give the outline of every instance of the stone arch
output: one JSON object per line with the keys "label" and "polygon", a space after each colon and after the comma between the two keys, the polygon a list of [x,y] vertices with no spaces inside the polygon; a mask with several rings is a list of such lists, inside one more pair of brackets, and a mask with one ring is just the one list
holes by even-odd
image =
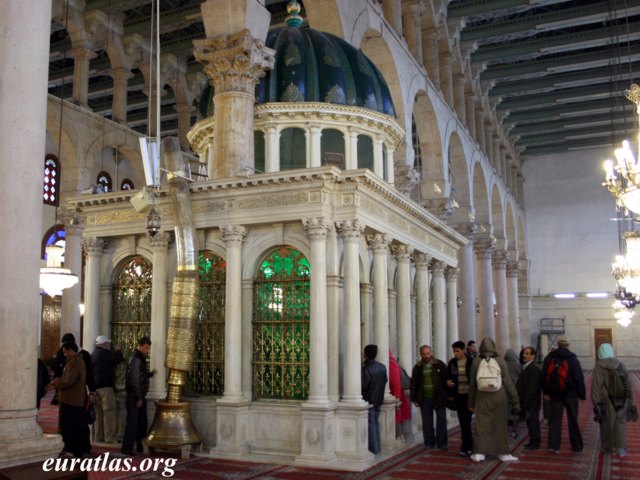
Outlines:
{"label": "stone arch", "polygon": [[443,192],[445,197],[450,197],[457,201],[460,207],[468,211],[471,211],[471,193],[469,189],[469,174],[468,165],[462,143],[458,133],[453,131],[448,140],[448,171],[445,177],[447,180],[447,189]]}
{"label": "stone arch", "polygon": [[473,162],[472,170],[473,174],[472,179],[472,186],[473,190],[472,194],[473,202],[473,207],[475,211],[475,221],[480,225],[489,225],[491,221],[490,214],[488,183],[485,172],[480,161]]}
{"label": "stone arch", "polygon": [[[426,199],[438,197],[437,189],[443,190],[445,165],[442,147],[443,143],[434,106],[425,91],[421,90],[416,94],[413,109],[413,116],[418,144],[420,148],[421,163],[420,174],[420,199]],[[414,169],[417,166],[414,161]]]}
{"label": "stone arch", "polygon": [[253,280],[255,273],[259,267],[260,260],[265,257],[270,250],[279,245],[286,245],[291,247],[302,253],[308,259],[310,259],[310,252],[309,243],[306,237],[300,233],[293,234],[289,233],[284,236],[282,243],[276,241],[276,237],[273,233],[268,234],[261,230],[259,235],[254,235],[250,232],[243,245],[242,272],[242,280]]}
{"label": "stone arch", "polygon": [[496,238],[496,246],[498,250],[503,250],[507,249],[506,242],[505,224],[504,220],[505,214],[503,208],[500,192],[497,185],[495,183],[491,190],[490,221],[493,233]]}

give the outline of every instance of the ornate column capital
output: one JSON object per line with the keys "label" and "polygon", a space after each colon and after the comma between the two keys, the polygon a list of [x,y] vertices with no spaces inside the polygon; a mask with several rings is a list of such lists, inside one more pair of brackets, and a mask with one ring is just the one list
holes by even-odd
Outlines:
{"label": "ornate column capital", "polygon": [[484,235],[478,236],[474,239],[474,249],[478,257],[482,259],[491,259],[496,245],[496,239],[491,235]]}
{"label": "ornate column capital", "polygon": [[152,235],[147,231],[146,236],[153,251],[154,250],[160,250],[158,251],[166,250],[171,242],[173,241],[173,232],[158,232],[154,235]]}
{"label": "ornate column capital", "polygon": [[444,273],[447,280],[448,281],[455,281],[457,278],[457,276],[459,269],[455,267],[449,266],[447,266]]}
{"label": "ornate column capital", "polygon": [[423,200],[422,203],[423,207],[428,210],[439,218],[444,222],[447,223],[453,214],[454,213],[454,209],[458,207],[457,202],[451,197],[447,197],[445,198],[438,198]]}
{"label": "ornate column capital", "polygon": [[457,231],[473,243],[478,230],[478,225],[474,222],[470,222],[463,222],[453,225],[456,231]]}
{"label": "ornate column capital", "polygon": [[83,217],[79,213],[72,209],[62,209],[58,214],[58,218],[63,224],[65,228],[65,233],[68,235],[80,235],[83,230],[85,225]]}
{"label": "ornate column capital", "polygon": [[303,219],[302,222],[305,229],[307,235],[313,240],[326,240],[329,231],[330,223],[323,217],[312,217],[314,218]]}
{"label": "ornate column capital", "polygon": [[518,277],[519,271],[520,266],[518,261],[509,260],[511,261],[507,261],[506,266],[506,273],[507,277]]}
{"label": "ornate column capital", "polygon": [[212,79],[217,94],[231,91],[248,93],[253,97],[255,93],[255,86],[265,74],[265,70],[273,68],[275,51],[264,46],[263,42],[253,38],[247,28],[237,33],[229,36],[219,35],[211,39],[202,39],[194,40],[194,53],[196,60],[204,64],[205,73]]}
{"label": "ornate column capital", "polygon": [[67,54],[72,57],[75,61],[84,60],[89,60],[97,58],[97,53],[89,49],[83,47],[79,47],[68,51]]}
{"label": "ornate column capital", "polygon": [[248,232],[244,226],[240,225],[227,225],[219,227],[222,235],[222,239],[225,243],[228,246],[241,244]]}
{"label": "ornate column capital", "polygon": [[492,257],[494,269],[503,269],[503,270],[507,268],[507,263],[509,259],[509,252],[504,250],[493,251]]}
{"label": "ornate column capital", "polygon": [[85,237],[82,242],[83,249],[87,255],[92,256],[99,256],[103,254],[104,250],[108,244],[106,240],[96,237]]}
{"label": "ornate column capital", "polygon": [[361,236],[364,230],[365,226],[361,221],[356,219],[337,222],[336,226],[338,230],[339,235],[346,241],[357,241]]}
{"label": "ornate column capital", "polygon": [[436,275],[443,276],[445,267],[445,263],[439,260],[433,260],[431,264],[431,269],[434,276]]}
{"label": "ornate column capital", "polygon": [[378,252],[383,253],[387,252],[392,239],[390,235],[383,233],[377,233],[365,236],[370,249],[375,253]]}
{"label": "ornate column capital", "polygon": [[391,250],[398,263],[408,263],[411,259],[412,254],[414,249],[410,245],[404,244],[391,244]]}
{"label": "ornate column capital", "polygon": [[433,258],[429,255],[425,253],[416,253],[414,256],[414,262],[417,270],[418,269],[428,269],[429,266],[432,259]]}
{"label": "ornate column capital", "polygon": [[118,68],[113,68],[106,71],[115,81],[121,80],[119,81],[126,81],[133,77],[134,75],[128,68],[120,67]]}

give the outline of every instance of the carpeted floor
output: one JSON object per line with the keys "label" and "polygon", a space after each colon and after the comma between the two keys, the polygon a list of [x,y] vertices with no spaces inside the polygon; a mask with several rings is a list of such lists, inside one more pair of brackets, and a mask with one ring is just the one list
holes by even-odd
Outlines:
{"label": "carpeted floor", "polygon": [[[504,463],[490,457],[479,465],[457,455],[457,447],[460,441],[458,428],[451,429],[449,443],[452,448],[450,452],[426,451],[420,446],[415,446],[381,462],[363,472],[353,472],[308,468],[268,463],[246,462],[217,459],[204,456],[193,456],[187,460],[181,460],[176,453],[155,453],[150,459],[175,458],[177,463],[172,469],[174,479],[197,480],[203,479],[240,480],[258,479],[267,480],[393,480],[407,479],[526,480],[534,479],[555,480],[575,479],[596,480],[640,479],[640,422],[627,424],[628,454],[625,458],[603,454],[599,450],[597,423],[593,422],[591,401],[580,402],[579,420],[585,447],[583,453],[575,453],[570,450],[565,416],[561,454],[549,453],[546,448],[547,426],[543,421],[543,449],[530,451],[523,448],[527,440],[526,427],[521,424],[517,438],[511,440],[511,451],[520,458],[518,462]],[[90,480],[163,478],[161,468],[154,473],[108,472],[90,472]],[[50,398],[44,398],[38,419],[45,433],[54,433],[57,429],[57,408],[50,405]],[[117,456],[118,446],[94,446],[93,452],[96,456],[108,452],[113,457]],[[635,397],[640,399],[640,372],[633,372],[632,379]],[[146,457],[134,457],[132,465],[138,467]],[[587,392],[590,385],[591,375],[587,374]]]}

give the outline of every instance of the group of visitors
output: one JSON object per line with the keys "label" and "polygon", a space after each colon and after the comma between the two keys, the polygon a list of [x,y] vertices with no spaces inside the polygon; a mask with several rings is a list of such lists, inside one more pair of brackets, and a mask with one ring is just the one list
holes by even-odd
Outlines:
{"label": "group of visitors", "polygon": [[[38,403],[47,390],[54,388],[56,392],[52,404],[59,405],[59,432],[62,436],[64,446],[59,456],[65,458],[87,458],[91,451],[91,439],[90,424],[93,424],[93,442],[116,443],[118,430],[115,391],[115,367],[124,360],[121,348],[117,345],[110,349],[111,340],[102,335],[97,337],[95,350],[92,355],[77,346],[73,333],[66,333],[61,340],[62,344],[54,360],[54,379],[45,387],[39,386]],[[151,348],[151,340],[147,337],[141,337],[136,348],[129,358],[125,379],[127,418],[126,426],[122,439],[121,453],[126,456],[134,455],[134,446],[136,454],[143,451],[142,439],[147,435],[146,395],[149,387],[149,380],[155,372],[149,372],[146,360]],[[89,411],[95,408],[95,420],[90,418]],[[39,377],[49,378],[39,367]]]}
{"label": "group of visitors", "polygon": [[[447,364],[435,357],[432,348],[427,345],[420,346],[420,359],[412,369],[408,396],[421,413],[425,449],[448,450],[446,407],[455,409],[460,426],[461,442],[459,454],[481,463],[487,455],[496,456],[503,462],[519,460],[509,452],[509,425],[515,438],[520,421],[526,424],[529,439],[524,449],[535,450],[541,447],[540,413],[544,401],[548,430],[547,449],[554,454],[560,453],[563,415],[567,412],[569,440],[572,452],[582,452],[584,445],[578,422],[579,400],[586,400],[586,390],[582,368],[567,339],[563,335],[557,339],[557,345],[544,359],[540,368],[537,362],[537,351],[531,346],[523,347],[519,356],[511,348],[501,357],[492,338],[484,338],[476,352],[475,341],[452,343],[453,357]],[[626,427],[627,411],[633,403],[632,392],[626,369],[615,356],[611,344],[600,345],[591,388],[591,399],[594,405],[595,418],[600,424],[601,446],[604,452],[626,456]],[[368,345],[365,349],[365,360],[362,370],[363,398],[373,405],[369,412],[369,451],[379,453],[381,447],[378,421],[388,378],[386,368],[375,360],[378,346]],[[389,368],[392,394],[398,399],[396,423],[412,418],[410,406],[402,388],[398,387],[403,372],[396,360],[391,354]],[[472,432],[472,419],[475,415],[475,427]]]}

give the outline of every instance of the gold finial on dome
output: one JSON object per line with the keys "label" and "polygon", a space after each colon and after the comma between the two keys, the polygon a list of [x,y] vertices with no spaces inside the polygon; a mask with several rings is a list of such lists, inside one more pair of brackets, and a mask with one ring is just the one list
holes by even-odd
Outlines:
{"label": "gold finial on dome", "polygon": [[290,27],[294,27],[298,28],[302,25],[304,20],[299,14],[301,10],[301,5],[295,0],[288,3],[287,7],[287,11],[289,15],[285,20],[285,23]]}

